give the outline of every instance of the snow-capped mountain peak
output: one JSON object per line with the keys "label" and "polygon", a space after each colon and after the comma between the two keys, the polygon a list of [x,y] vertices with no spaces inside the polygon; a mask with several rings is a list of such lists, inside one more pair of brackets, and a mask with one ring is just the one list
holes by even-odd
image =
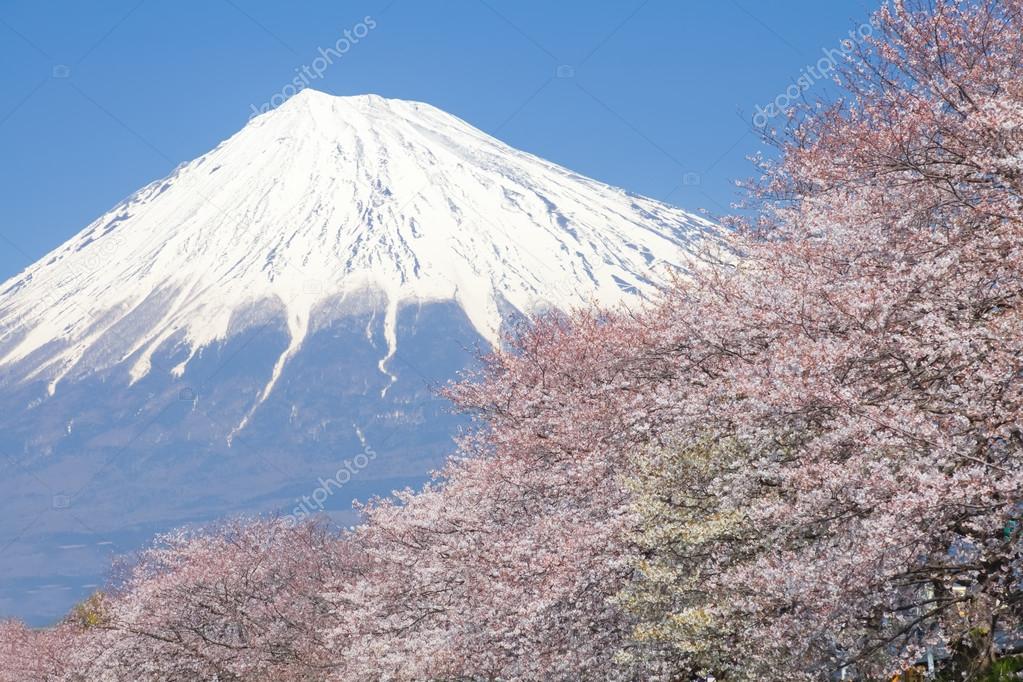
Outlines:
{"label": "snow-capped mountain peak", "polygon": [[290,357],[301,347],[319,310],[330,301],[380,301],[389,351],[378,363],[382,372],[395,349],[395,316],[403,301],[455,300],[482,337],[495,342],[503,315],[513,308],[526,313],[547,305],[566,308],[591,302],[610,303],[651,290],[667,269],[685,268],[698,247],[714,236],[708,221],[652,200],[634,196],[517,150],[431,105],[374,96],[335,97],[308,89],[275,110],[259,116],[218,147],[131,196],[39,262],[0,287],[0,369],[20,379],[45,379],[52,394],[66,378],[124,364],[134,381],[149,374],[153,351],[171,340],[189,349],[172,371],[181,374],[197,350],[254,322],[243,313],[267,305],[285,318],[291,340],[261,392],[265,400]]}

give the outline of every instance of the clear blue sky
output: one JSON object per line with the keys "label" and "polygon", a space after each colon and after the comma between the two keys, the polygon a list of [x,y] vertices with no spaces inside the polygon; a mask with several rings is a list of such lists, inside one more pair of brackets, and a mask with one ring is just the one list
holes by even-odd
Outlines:
{"label": "clear blue sky", "polygon": [[[254,106],[265,103],[348,31],[363,35],[310,85],[333,94],[370,93],[429,102],[516,146],[595,178],[687,208],[722,213],[735,196],[730,181],[750,174],[745,156],[758,148],[750,123],[756,105],[768,103],[868,16],[875,3],[869,0],[788,0],[780,3],[749,0],[557,0],[305,0],[297,3],[265,0],[60,0],[0,0],[0,280],[8,278],[67,239],[131,192],[211,148],[245,124]],[[368,15],[375,28],[358,28]]]}

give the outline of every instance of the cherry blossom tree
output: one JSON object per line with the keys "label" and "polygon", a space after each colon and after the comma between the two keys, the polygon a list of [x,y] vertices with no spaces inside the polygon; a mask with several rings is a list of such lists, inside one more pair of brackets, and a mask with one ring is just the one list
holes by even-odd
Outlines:
{"label": "cherry blossom tree", "polygon": [[82,680],[305,680],[326,679],[337,659],[325,643],[329,605],[324,592],[325,585],[357,567],[345,542],[320,522],[308,522],[292,527],[278,520],[234,520],[201,530],[181,531],[162,536],[125,569],[126,576],[112,593],[97,595],[73,610],[67,620],[54,628],[34,631],[14,623],[3,624],[0,635],[0,679],[77,681]]}
{"label": "cherry blossom tree", "polygon": [[[682,488],[642,510],[650,521],[666,516],[683,529],[654,551],[646,583],[653,592],[669,590],[668,606],[637,631],[668,646],[686,671],[723,665],[730,678],[822,679],[843,667],[871,677],[896,672],[932,652],[973,652],[956,673],[973,676],[995,656],[993,637],[999,630],[1019,633],[1021,612],[1019,515],[1023,480],[1021,423],[1023,145],[1023,3],[1010,1],[894,3],[878,12],[874,37],[861,46],[841,76],[847,100],[791,111],[791,126],[777,135],[782,153],[755,189],[760,208],[756,222],[739,225],[736,247],[744,256],[734,270],[699,273],[657,312],[675,332],[677,361],[695,380],[679,396],[691,413],[675,423],[677,453],[709,440],[734,443],[718,470],[702,471],[702,460],[648,452],[668,468],[652,475],[654,496],[668,484]],[[690,518],[695,499],[705,506],[703,518]],[[742,657],[728,661],[727,647]]]}
{"label": "cherry blossom tree", "polygon": [[237,520],[197,532],[179,532],[165,536],[132,567],[109,613],[110,627],[120,634],[117,648],[107,653],[107,663],[132,671],[175,670],[180,676],[193,678],[298,680],[321,679],[334,663],[334,654],[323,639],[329,620],[329,604],[323,592],[325,584],[355,570],[357,564],[347,544],[320,521],[291,525],[278,520],[258,521]]}

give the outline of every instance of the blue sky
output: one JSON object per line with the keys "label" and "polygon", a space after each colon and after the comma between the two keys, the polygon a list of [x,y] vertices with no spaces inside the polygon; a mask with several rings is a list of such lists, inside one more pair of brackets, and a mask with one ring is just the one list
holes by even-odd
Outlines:
{"label": "blue sky", "polygon": [[757,2],[753,0],[624,0],[617,2],[530,0],[412,0],[272,2],[268,0],[94,0],[1,0],[0,19],[0,280],[16,274],[135,190],[215,146],[245,124],[253,110],[269,100],[348,32],[355,40],[310,85],[333,94],[370,93],[429,102],[508,142],[591,177],[690,209],[722,213],[735,196],[731,181],[751,173],[745,157],[759,147],[750,125],[755,108],[773,100],[868,16],[875,4],[864,0]]}

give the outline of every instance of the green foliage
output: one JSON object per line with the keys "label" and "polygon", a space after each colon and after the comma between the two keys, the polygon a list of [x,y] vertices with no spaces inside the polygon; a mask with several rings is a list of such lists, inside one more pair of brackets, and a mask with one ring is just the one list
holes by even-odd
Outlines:
{"label": "green foliage", "polygon": [[983,679],[978,682],[1006,682],[1018,680],[1017,672],[1023,672],[1023,657],[1017,656],[996,661]]}
{"label": "green foliage", "polygon": [[[1016,674],[1023,671],[1023,656],[1013,656],[997,660],[985,671],[978,677],[973,678],[972,682],[1017,682],[1021,678]],[[963,679],[962,675],[956,672],[938,674],[937,682],[958,682]]]}
{"label": "green foliage", "polygon": [[97,591],[81,602],[73,607],[66,619],[67,623],[79,626],[84,629],[99,627],[109,624],[110,618],[106,594]]}

